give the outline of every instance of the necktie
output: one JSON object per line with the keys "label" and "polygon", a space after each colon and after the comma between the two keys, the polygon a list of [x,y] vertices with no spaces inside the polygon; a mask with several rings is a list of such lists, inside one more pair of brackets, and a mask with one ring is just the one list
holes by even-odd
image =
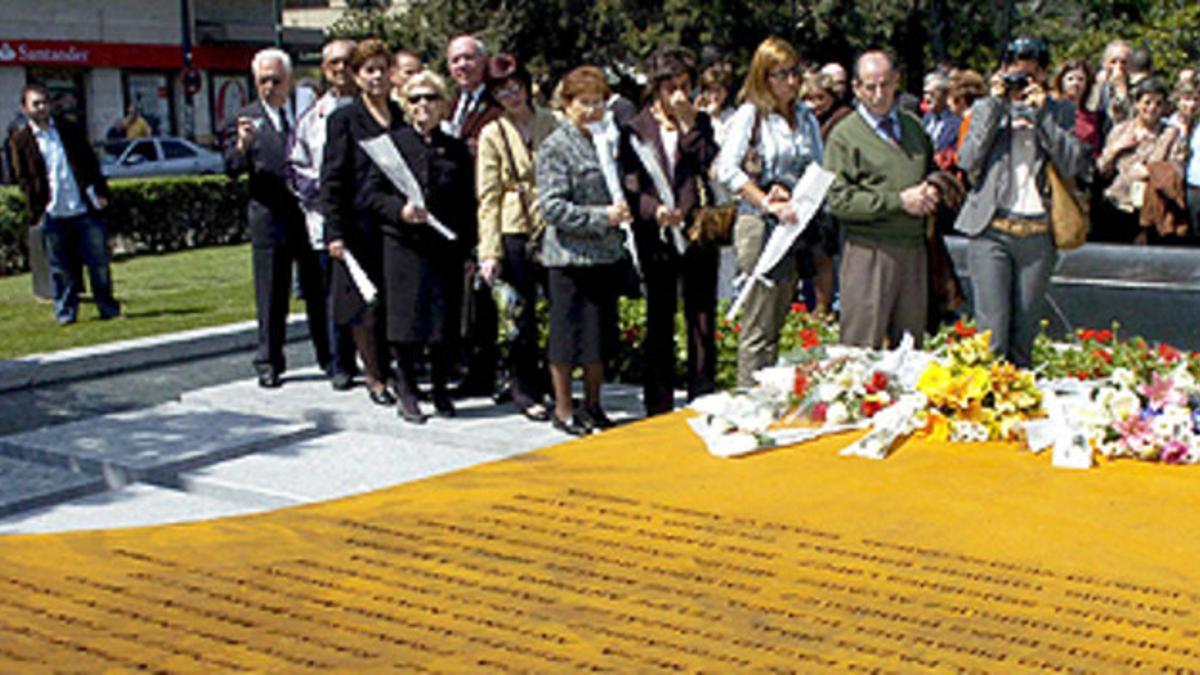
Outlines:
{"label": "necktie", "polygon": [[290,134],[290,126],[285,108],[279,108],[277,112],[279,116],[280,124],[280,134],[286,139]]}
{"label": "necktie", "polygon": [[895,127],[894,120],[890,117],[883,117],[878,124],[879,128],[883,131],[887,138],[894,143],[899,144],[899,138]]}

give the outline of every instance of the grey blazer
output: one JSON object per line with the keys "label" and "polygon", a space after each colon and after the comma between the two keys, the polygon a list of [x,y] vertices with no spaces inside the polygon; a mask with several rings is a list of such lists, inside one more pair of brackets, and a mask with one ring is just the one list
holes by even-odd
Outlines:
{"label": "grey blazer", "polygon": [[[1008,101],[989,96],[976,101],[972,108],[970,128],[958,152],[958,163],[971,179],[972,187],[955,223],[955,230],[969,236],[976,236],[985,230],[995,214],[998,205],[1011,203],[1013,168],[1011,162],[1012,140],[1010,106]],[[1089,161],[1087,150],[1073,133],[1074,107],[1070,102],[1049,99],[1037,115],[1035,125],[1038,152],[1035,169],[1038,188],[1048,214],[1050,210],[1049,192],[1045,177],[1045,162],[1048,157],[1064,178],[1083,176],[1088,171]]]}

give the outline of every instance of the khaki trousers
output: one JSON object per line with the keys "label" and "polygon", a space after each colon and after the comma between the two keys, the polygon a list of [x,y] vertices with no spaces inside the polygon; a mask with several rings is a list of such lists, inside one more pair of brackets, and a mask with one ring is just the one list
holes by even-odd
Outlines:
{"label": "khaki trousers", "polygon": [[[747,299],[743,305],[737,359],[737,385],[742,388],[754,385],[752,373],[761,368],[774,365],[778,357],[779,336],[798,282],[798,272],[793,254],[786,255],[767,276],[774,283],[770,288],[757,281],[747,280],[752,286]],[[751,274],[765,243],[768,232],[764,219],[757,215],[744,214],[738,216],[734,231],[734,245],[740,274]]]}
{"label": "khaki trousers", "polygon": [[928,307],[928,265],[925,245],[912,247],[847,240],[843,250],[840,271],[840,341],[846,345],[877,348],[898,345],[905,333],[911,334],[920,346],[925,332]]}

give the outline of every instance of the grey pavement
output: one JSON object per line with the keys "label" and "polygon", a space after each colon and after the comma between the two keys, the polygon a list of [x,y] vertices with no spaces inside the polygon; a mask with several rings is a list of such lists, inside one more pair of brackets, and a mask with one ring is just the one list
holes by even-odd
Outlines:
{"label": "grey pavement", "polygon": [[[289,369],[279,390],[259,389],[249,364],[250,350],[200,349],[175,336],[103,348],[111,365],[81,376],[76,355],[37,357],[40,364],[66,363],[64,377],[54,377],[53,366],[42,365],[44,385],[0,391],[0,534],[29,533],[141,526],[224,517],[361,494],[508,457],[571,440],[545,423],[528,422],[511,404],[496,405],[489,399],[461,400],[456,419],[431,418],[427,425],[415,426],[401,420],[394,409],[371,404],[363,387],[336,393],[314,365],[306,340],[287,345]],[[633,420],[641,414],[640,391],[632,386],[605,385],[604,402],[615,420]],[[160,365],[140,368],[138,350],[149,350]]]}

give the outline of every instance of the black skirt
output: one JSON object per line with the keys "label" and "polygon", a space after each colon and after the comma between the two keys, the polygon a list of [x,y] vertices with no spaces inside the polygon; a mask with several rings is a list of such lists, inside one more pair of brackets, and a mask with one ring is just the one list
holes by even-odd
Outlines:
{"label": "black skirt", "polygon": [[450,250],[438,250],[438,241],[383,236],[384,297],[386,304],[387,341],[397,343],[449,343],[455,340],[459,323],[464,279],[463,259]]}
{"label": "black skirt", "polygon": [[602,363],[614,352],[617,330],[617,298],[619,287],[619,265],[550,267],[548,271],[548,281],[550,301],[549,333],[547,355],[549,362],[576,365]]}

